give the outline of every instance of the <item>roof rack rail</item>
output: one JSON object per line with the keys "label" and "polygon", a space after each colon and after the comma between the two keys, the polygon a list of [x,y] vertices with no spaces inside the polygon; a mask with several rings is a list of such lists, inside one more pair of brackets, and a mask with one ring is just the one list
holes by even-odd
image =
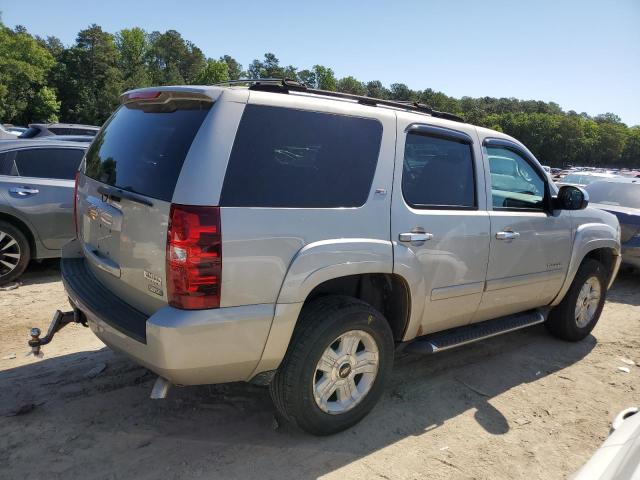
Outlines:
{"label": "roof rack rail", "polygon": [[372,106],[384,106],[412,111],[429,115],[434,117],[446,119],[459,122],[464,122],[463,118],[451,113],[434,110],[429,106],[419,102],[388,100],[347,93],[317,89],[309,88],[303,83],[287,78],[261,78],[257,79],[240,79],[217,83],[213,85],[236,85],[249,84],[249,89],[254,90],[265,91],[277,93],[302,92],[337,98],[347,99],[356,101],[361,104]]}

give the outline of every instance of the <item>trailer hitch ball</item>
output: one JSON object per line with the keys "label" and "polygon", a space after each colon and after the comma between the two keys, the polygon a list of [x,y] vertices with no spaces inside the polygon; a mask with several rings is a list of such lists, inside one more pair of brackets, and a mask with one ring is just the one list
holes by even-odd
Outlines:
{"label": "trailer hitch ball", "polygon": [[30,353],[37,357],[42,357],[40,341],[41,329],[35,327],[30,330],[31,342],[29,342],[31,349]]}
{"label": "trailer hitch ball", "polygon": [[48,344],[56,333],[61,329],[70,323],[79,323],[86,327],[87,325],[86,318],[76,310],[62,313],[59,309],[55,314],[44,338],[40,338],[41,332],[39,328],[35,327],[30,330],[31,339],[27,342],[31,349],[30,354],[40,358],[44,355],[41,350],[41,346]]}

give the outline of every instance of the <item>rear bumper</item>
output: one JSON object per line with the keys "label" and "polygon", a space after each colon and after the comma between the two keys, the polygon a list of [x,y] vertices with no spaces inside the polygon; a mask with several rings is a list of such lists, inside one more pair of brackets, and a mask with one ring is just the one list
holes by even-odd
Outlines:
{"label": "rear bumper", "polygon": [[261,358],[274,314],[274,305],[264,304],[206,310],[186,311],[167,306],[148,317],[123,302],[102,286],[89,270],[74,241],[65,247],[61,264],[63,283],[73,305],[86,315],[90,328],[107,346],[132,358],[139,363],[176,384],[188,385],[218,383],[249,380]]}

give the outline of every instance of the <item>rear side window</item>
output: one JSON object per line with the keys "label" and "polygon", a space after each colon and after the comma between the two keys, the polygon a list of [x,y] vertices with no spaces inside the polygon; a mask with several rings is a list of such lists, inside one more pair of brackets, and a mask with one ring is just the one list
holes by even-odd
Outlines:
{"label": "rear side window", "polygon": [[211,106],[211,102],[195,101],[180,101],[159,105],[129,104],[121,106],[95,138],[87,154],[86,161],[86,175],[103,183],[164,201],[171,201],[177,180],[186,156],[195,136]]}
{"label": "rear side window", "polygon": [[414,208],[435,208],[472,209],[476,207],[476,192],[472,148],[470,144],[459,141],[421,134],[409,133],[406,138],[405,153],[402,181],[402,190],[406,202]]}
{"label": "rear side window", "polygon": [[39,148],[35,149],[31,149],[17,150],[15,158],[15,165],[18,176],[53,179],[62,179],[73,180],[83,156],[85,150],[59,148],[55,149],[49,148]]}
{"label": "rear side window", "polygon": [[233,147],[223,186],[220,202],[222,206],[255,207],[327,208],[336,207],[360,207],[367,201],[378,159],[382,134],[382,125],[377,120],[339,115],[266,106],[248,105],[245,109]]}

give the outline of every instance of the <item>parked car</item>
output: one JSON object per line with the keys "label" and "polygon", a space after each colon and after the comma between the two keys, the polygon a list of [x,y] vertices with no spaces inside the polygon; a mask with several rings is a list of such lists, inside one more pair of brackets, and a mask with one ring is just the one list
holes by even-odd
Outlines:
{"label": "parked car", "polygon": [[616,215],[621,226],[622,262],[627,265],[640,269],[640,179],[624,178],[619,178],[595,182],[585,188],[589,195],[593,206]]}
{"label": "parked car", "polygon": [[51,123],[49,124],[30,124],[28,129],[21,134],[19,138],[27,139],[43,137],[53,135],[72,135],[95,136],[99,129],[97,126],[74,124]]}
{"label": "parked car", "polygon": [[[543,322],[552,334],[569,342],[584,339],[597,323],[620,260],[619,226],[615,215],[587,207],[584,191],[569,185],[558,190],[525,145],[502,133],[463,123],[456,116],[420,106],[310,89],[295,83],[258,81],[246,87],[196,86],[139,89],[122,95],[122,103],[95,138],[78,175],[76,215],[78,238],[64,247],[61,267],[64,286],[75,311],[55,316],[53,329],[73,319],[87,323],[104,344],[128,355],[159,375],[151,395],[162,399],[171,384],[189,385],[241,381],[268,384],[276,407],[286,419],[312,434],[331,434],[356,424],[375,406],[390,376],[396,347],[427,354]],[[30,344],[38,354],[39,332],[35,331]]]}
{"label": "parked car", "polygon": [[0,140],[4,140],[15,139],[20,134],[17,134],[13,132],[8,131],[4,126],[0,125]]}
{"label": "parked car", "polygon": [[21,127],[10,124],[4,124],[4,130],[17,136],[18,136],[28,129],[25,127]]}
{"label": "parked car", "polygon": [[631,407],[621,412],[614,419],[609,437],[584,466],[573,476],[570,480],[635,480],[640,478],[640,416],[638,407]]}
{"label": "parked car", "polygon": [[559,185],[570,185],[583,187],[600,180],[620,177],[618,175],[610,173],[601,173],[585,171],[580,171],[576,172],[571,172],[555,183]]}
{"label": "parked car", "polygon": [[87,147],[87,143],[62,142],[35,140],[0,141],[0,284],[11,282],[20,276],[31,259],[39,259],[59,257],[61,247],[74,236],[73,215],[72,217],[74,182],[75,174]]}

